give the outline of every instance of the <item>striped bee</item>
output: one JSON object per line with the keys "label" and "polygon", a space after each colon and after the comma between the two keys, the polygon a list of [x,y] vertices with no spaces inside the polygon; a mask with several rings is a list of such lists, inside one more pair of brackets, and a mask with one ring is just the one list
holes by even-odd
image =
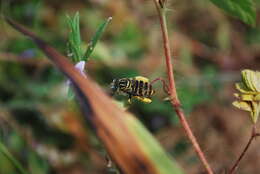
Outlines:
{"label": "striped bee", "polygon": [[146,103],[150,103],[152,102],[151,97],[155,92],[152,88],[152,86],[149,82],[149,79],[146,78],[141,76],[135,76],[137,77],[130,78],[126,78],[114,79],[112,83],[111,84],[111,88],[114,94],[115,93],[123,93],[128,95],[128,102],[131,103],[131,99],[134,98]]}

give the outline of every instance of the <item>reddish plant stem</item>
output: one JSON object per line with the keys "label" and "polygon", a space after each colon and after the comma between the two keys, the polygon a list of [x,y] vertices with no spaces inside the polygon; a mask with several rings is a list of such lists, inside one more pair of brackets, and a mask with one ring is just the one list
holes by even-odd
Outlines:
{"label": "reddish plant stem", "polygon": [[177,92],[176,90],[174,78],[173,69],[171,58],[171,54],[169,41],[167,27],[166,20],[165,9],[158,0],[154,0],[157,10],[159,14],[159,17],[162,33],[164,50],[167,69],[168,78],[169,84],[169,92],[171,100],[171,103],[176,113],[179,118],[182,125],[185,131],[195,150],[198,155],[198,156],[206,170],[208,174],[213,174],[213,172],[209,164],[206,159],[204,154],[201,149],[191,129],[181,108],[181,104],[178,98]]}
{"label": "reddish plant stem", "polygon": [[255,124],[252,129],[251,137],[250,138],[247,144],[237,160],[236,161],[231,169],[230,168],[229,174],[233,174],[236,172],[236,168],[237,169],[240,162],[245,155],[250,146],[253,141],[255,137],[260,136],[260,134],[258,133],[256,133],[256,129]]}
{"label": "reddish plant stem", "polygon": [[194,136],[192,131],[185,117],[184,113],[180,107],[175,107],[173,101],[172,104],[175,108],[175,112],[176,112],[185,131],[195,150],[198,156],[206,170],[208,174],[213,174],[213,171],[210,166],[207,160],[198,143],[195,136]]}

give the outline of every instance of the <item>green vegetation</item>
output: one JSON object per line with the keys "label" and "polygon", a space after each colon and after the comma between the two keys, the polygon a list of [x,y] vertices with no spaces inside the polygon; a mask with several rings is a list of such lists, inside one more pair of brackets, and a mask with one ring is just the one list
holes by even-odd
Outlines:
{"label": "green vegetation", "polygon": [[[234,89],[234,83],[239,80],[240,71],[247,68],[256,70],[260,65],[259,58],[260,34],[259,23],[255,18],[260,6],[257,0],[256,4],[251,0],[211,0],[212,3],[235,18],[229,17],[225,13],[206,1],[184,1],[167,3],[167,14],[170,38],[174,58],[173,63],[178,94],[183,105],[182,107],[210,163],[215,164],[214,169],[222,169],[226,167],[224,159],[229,154],[228,162],[234,160],[240,152],[241,143],[232,143],[233,138],[239,141],[247,141],[247,130],[252,128],[244,123],[249,120],[244,115],[248,114],[234,109],[232,105]],[[106,166],[106,154],[103,145],[94,134],[93,127],[81,117],[78,104],[67,95],[68,87],[66,78],[48,61],[43,53],[26,37],[15,31],[1,19],[0,46],[0,143],[1,153],[6,155],[0,155],[0,173],[11,174],[26,173],[49,174],[85,172],[94,174],[111,173],[117,171]],[[106,93],[110,95],[110,84],[114,78],[131,77],[142,75],[152,80],[158,77],[165,78],[166,70],[163,60],[163,49],[158,19],[152,2],[137,4],[133,1],[121,1],[117,3],[110,1],[85,1],[65,2],[35,0],[31,1],[6,1],[0,5],[3,13],[29,28],[70,59],[75,64],[81,61],[86,61],[85,73],[99,84]],[[156,93],[151,104],[146,104],[136,100],[130,105],[127,104],[127,96],[112,96],[119,102],[121,106],[130,111],[152,132],[164,148],[187,173],[200,173],[204,171],[180,127],[178,119],[169,102],[164,100],[167,96],[164,92],[160,83],[153,84]],[[249,156],[239,168],[241,173],[260,173],[259,166],[252,164]],[[250,112],[253,123],[257,121],[259,109],[250,105],[250,109],[243,109]],[[251,160],[257,157],[257,149],[251,148]],[[239,99],[247,94],[239,85]],[[241,103],[256,103],[252,101],[241,101],[236,106],[241,108]],[[222,149],[215,156],[217,150],[221,145]],[[154,160],[159,157],[153,156]]]}

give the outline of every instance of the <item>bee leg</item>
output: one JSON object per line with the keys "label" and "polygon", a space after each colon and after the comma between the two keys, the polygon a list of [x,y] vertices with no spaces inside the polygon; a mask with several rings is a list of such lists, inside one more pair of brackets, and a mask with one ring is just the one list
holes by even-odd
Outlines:
{"label": "bee leg", "polygon": [[156,82],[159,81],[161,81],[163,85],[163,88],[164,92],[168,94],[169,96],[169,88],[166,82],[163,78],[160,77],[155,79],[151,82],[151,85]]}
{"label": "bee leg", "polygon": [[153,101],[149,98],[141,98],[141,101],[145,103],[151,103]]}
{"label": "bee leg", "polygon": [[172,99],[172,97],[167,97],[162,100],[164,101],[171,101]]}
{"label": "bee leg", "polygon": [[128,99],[128,103],[131,104],[132,95],[130,94],[129,93]]}

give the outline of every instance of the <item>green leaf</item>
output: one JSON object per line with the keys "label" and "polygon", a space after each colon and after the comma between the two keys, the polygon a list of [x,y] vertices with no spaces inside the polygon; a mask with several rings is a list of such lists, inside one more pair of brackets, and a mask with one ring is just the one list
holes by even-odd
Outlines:
{"label": "green leaf", "polygon": [[81,48],[81,39],[79,23],[79,13],[77,12],[72,19],[70,16],[67,16],[67,22],[69,26],[70,29],[69,38],[68,44],[69,56],[70,54],[74,62],[78,62],[82,60],[83,56]]}
{"label": "green leaf", "polygon": [[10,161],[18,170],[21,174],[29,174],[22,166],[15,158],[8,150],[4,144],[3,145],[1,141],[0,144],[0,155],[1,153],[6,157],[10,160]]}
{"label": "green leaf", "polygon": [[260,108],[260,104],[259,102],[249,101],[235,101],[231,104],[236,107],[242,110],[250,112],[251,121],[252,121],[254,125],[257,121],[259,116]]}
{"label": "green leaf", "polygon": [[231,104],[233,104],[233,106],[237,107],[237,108],[242,110],[251,112],[252,110],[252,106],[251,108],[250,102],[239,101],[235,101]]}
{"label": "green leaf", "polygon": [[39,155],[36,155],[38,154],[34,152],[30,152],[28,156],[28,161],[30,161],[29,164],[28,163],[31,173],[44,174],[48,174],[49,172],[49,166],[46,160],[42,159]]}
{"label": "green leaf", "polygon": [[249,94],[254,94],[254,92],[249,90],[244,83],[240,82],[239,83],[235,83],[235,86],[238,91],[242,93]]}
{"label": "green leaf", "polygon": [[254,5],[253,0],[209,0],[217,6],[225,11],[231,15],[237,17],[244,22],[250,25],[255,26],[256,20],[256,10]]}
{"label": "green leaf", "polygon": [[238,108],[242,110],[249,111],[250,113],[251,119],[254,124],[257,122],[259,116],[260,110],[260,72],[247,69],[245,69],[241,71],[242,78],[242,82],[237,83],[235,84],[236,88],[240,93],[236,93],[234,94],[238,101],[233,102],[233,105]]}
{"label": "green leaf", "polygon": [[260,111],[260,103],[258,102],[252,102],[252,107],[253,109],[251,113],[251,116],[253,123],[256,123],[258,119]]}
{"label": "green leaf", "polygon": [[242,71],[242,80],[244,84],[250,91],[257,92],[259,93],[260,91],[260,72],[256,71],[248,70],[250,69],[246,69]]}
{"label": "green leaf", "polygon": [[256,101],[260,101],[260,94],[256,94],[258,95],[255,95],[254,100]]}
{"label": "green leaf", "polygon": [[112,19],[112,17],[109,17],[108,19],[101,24],[98,28],[98,29],[95,34],[92,38],[89,44],[88,45],[87,49],[84,55],[84,59],[87,61],[89,57],[93,51],[98,41],[101,37],[102,34],[106,28],[108,24]]}
{"label": "green leaf", "polygon": [[134,119],[134,117],[127,117],[129,127],[132,132],[134,132],[134,135],[137,136],[140,141],[138,141],[142,149],[147,155],[151,160],[153,164],[157,167],[158,173],[163,174],[184,174],[183,170],[182,169],[176,162],[173,158],[171,160],[169,157],[158,142],[137,119]]}

